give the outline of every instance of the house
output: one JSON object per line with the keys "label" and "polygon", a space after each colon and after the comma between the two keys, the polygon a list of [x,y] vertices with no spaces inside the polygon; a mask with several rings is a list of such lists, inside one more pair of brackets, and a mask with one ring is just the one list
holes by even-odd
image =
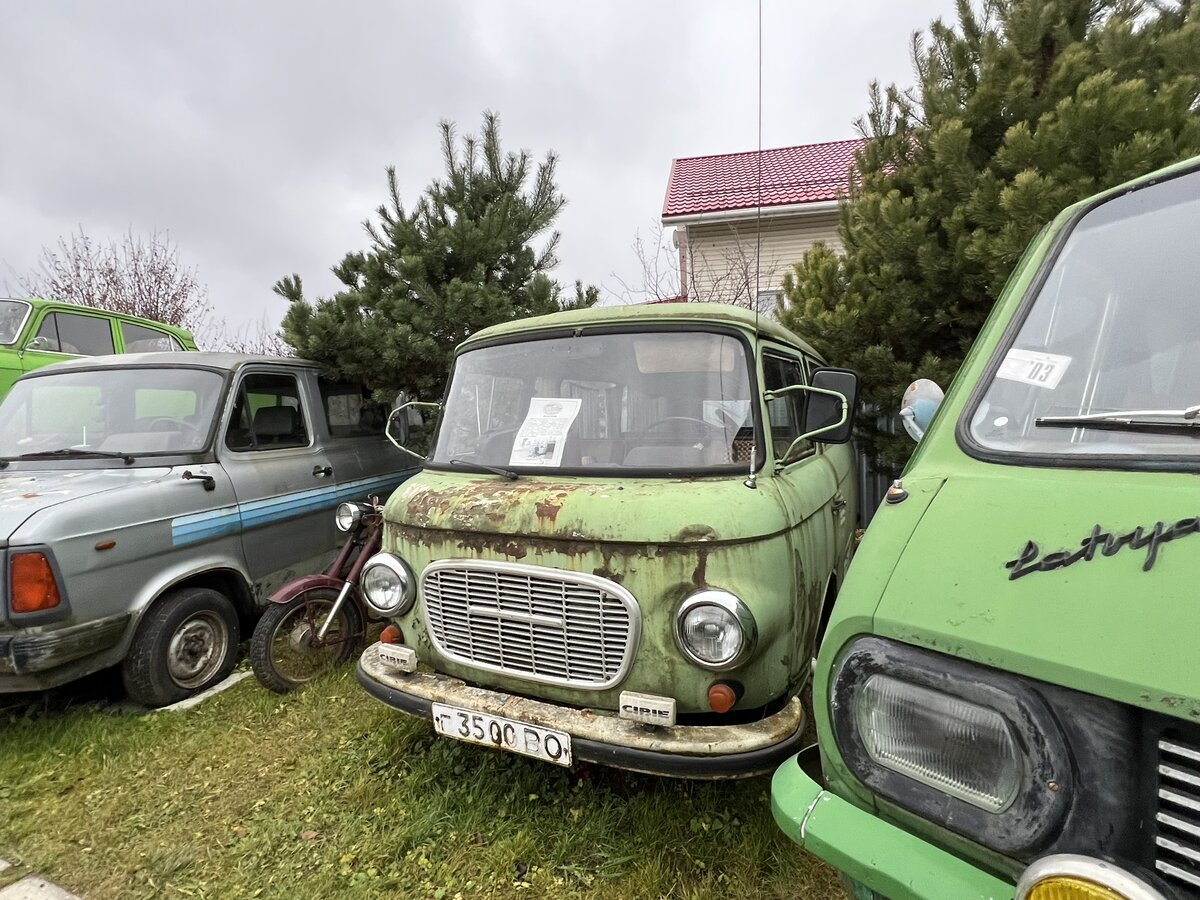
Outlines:
{"label": "house", "polygon": [[783,277],[818,240],[840,250],[837,228],[839,218],[838,201],[848,189],[855,153],[864,145],[864,138],[720,155],[673,159],[661,220],[664,227],[675,226],[673,241],[679,252],[681,299],[727,302],[751,308],[754,297],[761,312],[774,312]]}

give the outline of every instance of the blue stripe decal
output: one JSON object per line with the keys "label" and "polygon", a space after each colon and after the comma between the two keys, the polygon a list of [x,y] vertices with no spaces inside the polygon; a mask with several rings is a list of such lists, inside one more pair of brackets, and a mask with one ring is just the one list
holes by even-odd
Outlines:
{"label": "blue stripe decal", "polygon": [[240,530],[298,517],[314,510],[330,509],[343,500],[363,498],[373,492],[391,491],[413,474],[415,470],[399,476],[395,475],[376,477],[239,504],[179,517],[172,520],[172,543],[176,545],[189,544],[235,533]]}

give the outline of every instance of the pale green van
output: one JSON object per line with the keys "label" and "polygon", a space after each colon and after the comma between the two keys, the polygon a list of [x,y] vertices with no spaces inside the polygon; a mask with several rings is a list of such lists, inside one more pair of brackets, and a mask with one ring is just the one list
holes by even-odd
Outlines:
{"label": "pale green van", "polygon": [[0,399],[6,394],[20,375],[36,368],[79,356],[94,356],[138,352],[196,350],[197,346],[191,333],[181,328],[134,316],[67,303],[35,298],[0,298]]}
{"label": "pale green van", "polygon": [[1200,897],[1200,336],[1200,157],[1145,176],[1067,209],[1032,243],[931,422],[912,405],[907,413],[922,441],[867,533],[838,599],[817,661],[814,692],[819,749],[783,763],[773,779],[772,802],[776,820],[791,838],[849,875],[857,897],[1054,900],[1164,900]]}

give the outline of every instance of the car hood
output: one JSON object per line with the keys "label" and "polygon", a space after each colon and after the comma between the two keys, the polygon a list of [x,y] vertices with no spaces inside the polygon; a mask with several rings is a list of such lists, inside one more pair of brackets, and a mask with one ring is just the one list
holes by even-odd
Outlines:
{"label": "car hood", "polygon": [[928,648],[1161,712],[1200,719],[1200,641],[1200,605],[1194,593],[1200,572],[1200,485],[1192,475],[1152,472],[1114,472],[995,467],[996,473],[984,477],[952,476],[946,480],[902,551],[875,614],[875,632]]}
{"label": "car hood", "polygon": [[163,467],[141,468],[27,471],[0,473],[0,540],[8,541],[19,527],[40,511],[65,503],[109,491],[158,480],[169,470]]}

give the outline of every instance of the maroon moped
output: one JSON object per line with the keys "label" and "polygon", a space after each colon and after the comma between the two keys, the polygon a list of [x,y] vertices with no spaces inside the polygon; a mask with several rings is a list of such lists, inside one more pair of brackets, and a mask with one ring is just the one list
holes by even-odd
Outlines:
{"label": "maroon moped", "polygon": [[376,621],[363,602],[358,589],[359,576],[366,561],[380,549],[383,517],[378,498],[372,497],[369,503],[342,503],[336,511],[337,526],[349,535],[332,564],[322,573],[302,576],[280,587],[270,597],[265,611],[254,629],[249,652],[252,668],[259,681],[270,690],[282,693],[292,691],[326,671],[349,660],[362,644],[369,622]]}

